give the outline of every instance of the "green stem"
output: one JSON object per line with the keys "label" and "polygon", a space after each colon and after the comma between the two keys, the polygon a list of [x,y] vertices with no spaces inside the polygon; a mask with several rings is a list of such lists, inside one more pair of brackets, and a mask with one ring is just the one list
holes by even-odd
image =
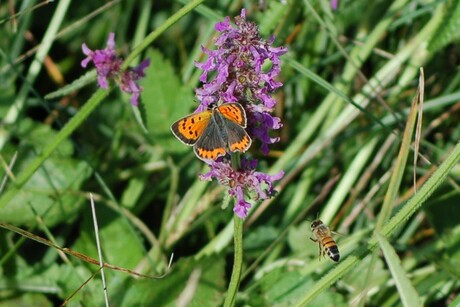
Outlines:
{"label": "green stem", "polygon": [[243,219],[235,216],[233,220],[234,224],[234,261],[231,278],[228,289],[224,304],[225,307],[234,306],[241,278],[242,271],[243,251]]}

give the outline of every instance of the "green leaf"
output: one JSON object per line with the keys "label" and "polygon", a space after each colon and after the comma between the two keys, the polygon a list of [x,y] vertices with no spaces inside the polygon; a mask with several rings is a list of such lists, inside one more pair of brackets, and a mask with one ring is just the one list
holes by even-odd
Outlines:
{"label": "green leaf", "polygon": [[[314,256],[318,255],[317,249],[317,244],[311,241],[309,238],[311,236],[310,223],[309,221],[305,221],[296,227],[290,227],[287,238],[289,247],[296,252],[312,252],[312,256],[314,251]],[[313,243],[312,246],[315,248],[309,248],[308,244]]]}
{"label": "green leaf", "polygon": [[[177,299],[183,294],[188,285],[195,283],[195,287],[190,287],[186,289],[190,291],[191,299],[188,306],[218,306],[222,305],[225,288],[225,263],[222,257],[206,257],[198,261],[191,259],[182,259],[173,265],[171,272],[163,278],[158,280],[137,280],[129,279],[120,287],[120,291],[112,294],[111,299],[113,301],[120,302],[120,306],[176,306]],[[190,278],[194,273],[196,280]]]}
{"label": "green leaf", "polygon": [[[2,304],[3,307],[8,307],[29,306],[43,306],[41,307],[53,306],[53,303],[46,298],[45,294],[37,293],[25,293],[18,296],[7,298],[1,300]],[[18,302],[20,302],[19,304],[18,306]]]}
{"label": "green leaf", "polygon": [[[73,146],[70,141],[64,140],[57,149],[32,176],[30,180],[26,183],[18,194],[4,207],[0,209],[0,213],[3,221],[17,225],[35,225],[37,213],[50,227],[63,222],[67,222],[76,216],[81,207],[83,199],[78,192],[82,184],[90,174],[90,170],[86,162],[79,161],[72,158],[73,152]],[[18,162],[13,169],[14,174],[20,173],[22,169],[35,159],[36,153],[42,151],[43,145],[43,140],[52,139],[56,133],[50,127],[28,121],[18,135],[22,141]]]}
{"label": "green leaf", "polygon": [[198,106],[193,100],[193,93],[192,88],[182,85],[170,62],[164,59],[162,54],[158,51],[152,49],[147,53],[146,57],[150,58],[151,64],[146,71],[146,77],[142,83],[144,90],[141,95],[143,107],[144,117],[146,121],[146,126],[155,143],[162,145],[164,149],[170,152],[185,152],[188,148],[176,139],[170,131],[170,127],[172,123],[190,113]]}
{"label": "green leaf", "polygon": [[[99,229],[99,235],[104,258],[104,261],[114,265],[129,268],[134,268],[143,258],[146,252],[143,247],[143,242],[138,234],[128,222],[127,219],[121,216],[116,212],[109,208],[96,202],[96,213]],[[81,223],[80,230],[81,235],[72,248],[89,256],[98,259],[96,244],[94,225],[89,202],[87,202],[87,210],[84,210],[83,222]],[[129,277],[125,273],[122,277]]]}
{"label": "green leaf", "polygon": [[[261,285],[257,292],[261,291],[263,295],[257,294],[260,296],[265,298],[266,300],[263,305],[292,306],[297,299],[315,283],[311,275],[304,276],[299,269],[289,265],[288,260],[279,261],[279,266],[271,268],[269,272],[262,276],[260,280]],[[332,291],[325,291],[315,298],[311,304],[311,306],[346,306],[343,297]],[[255,296],[257,293],[249,293],[249,296]],[[250,305],[256,305],[255,303]]]}
{"label": "green leaf", "polygon": [[399,293],[404,306],[410,307],[423,306],[421,299],[406,274],[405,270],[401,265],[400,260],[394,249],[386,239],[386,238],[381,235],[377,233],[376,237],[383,252],[385,258],[397,287]]}
{"label": "green leaf", "polygon": [[279,230],[277,228],[270,226],[261,226],[256,228],[245,237],[244,244],[244,249],[246,256],[251,255],[251,254],[257,256],[275,240],[279,234]]}

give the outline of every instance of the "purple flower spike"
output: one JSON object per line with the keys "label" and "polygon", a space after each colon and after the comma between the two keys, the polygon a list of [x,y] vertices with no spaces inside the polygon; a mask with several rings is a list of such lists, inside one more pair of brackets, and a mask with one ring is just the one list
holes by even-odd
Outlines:
{"label": "purple flower spike", "polygon": [[255,171],[257,164],[257,160],[249,160],[242,158],[241,169],[235,170],[230,166],[230,161],[217,161],[211,163],[211,171],[199,177],[203,180],[212,180],[213,177],[220,183],[229,187],[229,194],[237,199],[236,203],[234,207],[234,212],[241,218],[245,218],[251,205],[250,203],[245,200],[245,191],[252,195],[254,199],[267,199],[274,195],[273,182],[281,179],[284,174],[284,170],[275,175],[270,175]]}
{"label": "purple flower spike", "polygon": [[[274,37],[267,40],[261,38],[256,24],[246,20],[246,11],[242,9],[240,16],[235,17],[235,27],[231,23],[228,17],[222,22],[218,22],[215,27],[220,34],[215,43],[218,49],[212,51],[202,47],[203,51],[208,55],[208,59],[203,63],[196,63],[197,67],[203,70],[200,81],[204,82],[202,88],[196,89],[196,96],[202,102],[196,111],[202,111],[206,109],[212,104],[223,102],[238,102],[243,105],[248,116],[248,131],[251,137],[259,139],[262,143],[261,150],[264,154],[268,154],[269,150],[268,145],[278,142],[279,138],[270,137],[270,131],[278,129],[282,126],[279,119],[270,115],[276,103],[271,94],[283,84],[275,79],[280,74],[280,56],[287,52],[287,47],[273,47]],[[215,72],[215,79],[208,81],[208,75]],[[264,70],[264,66],[270,67]]]}
{"label": "purple flower spike", "polygon": [[132,94],[131,102],[134,106],[138,106],[138,99],[142,88],[136,82],[145,76],[144,69],[149,66],[150,62],[148,59],[143,61],[138,67],[125,69],[124,73],[120,71],[124,60],[116,55],[115,46],[115,35],[112,31],[109,35],[105,49],[92,51],[84,42],[82,45],[82,51],[87,56],[81,63],[82,67],[86,68],[89,62],[93,62],[97,72],[97,77],[99,86],[104,89],[108,89],[108,80],[111,78],[117,81],[121,90],[128,93]]}
{"label": "purple flower spike", "polygon": [[107,43],[106,49],[101,50],[97,50],[93,51],[88,48],[84,42],[82,46],[83,53],[88,56],[81,63],[82,67],[86,68],[89,62],[92,61],[96,68],[98,76],[98,83],[101,88],[107,89],[108,85],[108,78],[111,78],[117,75],[119,72],[123,61],[116,56],[115,50],[114,33],[110,33]]}
{"label": "purple flower spike", "polygon": [[[276,79],[280,72],[280,56],[288,51],[285,47],[273,47],[274,37],[265,40],[260,37],[257,25],[246,20],[246,12],[243,8],[240,15],[236,17],[232,25],[229,17],[215,25],[215,29],[220,33],[215,42],[217,50],[210,50],[202,47],[203,52],[208,56],[206,62],[194,64],[203,71],[200,77],[203,87],[196,89],[196,96],[201,103],[195,112],[205,111],[213,104],[236,102],[241,104],[245,110],[247,119],[246,130],[252,139],[258,139],[261,143],[260,149],[263,154],[269,154],[269,145],[279,141],[279,137],[271,137],[269,132],[282,128],[281,119],[270,115],[276,103],[271,94],[283,84]],[[256,200],[269,198],[274,194],[273,183],[284,176],[283,170],[274,176],[255,171],[257,160],[241,159],[241,164],[237,170],[231,166],[230,159],[226,156],[210,163],[211,171],[199,177],[203,180],[210,180],[214,178],[221,184],[228,186],[228,193],[235,198],[234,213],[242,219],[246,217],[251,206],[249,198]],[[208,80],[209,75],[214,77]]]}

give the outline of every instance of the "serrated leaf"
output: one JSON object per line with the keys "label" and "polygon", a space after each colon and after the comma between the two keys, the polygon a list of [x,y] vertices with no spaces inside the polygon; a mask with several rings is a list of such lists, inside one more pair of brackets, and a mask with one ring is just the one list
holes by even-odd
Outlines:
{"label": "serrated leaf", "polygon": [[[99,231],[99,236],[104,257],[104,261],[114,265],[129,268],[134,268],[145,255],[145,252],[142,239],[138,233],[128,221],[113,210],[96,202],[95,205]],[[80,228],[81,235],[74,245],[74,249],[96,259],[98,258],[93,220],[90,207],[88,202],[87,210],[83,210],[83,221]],[[128,278],[129,274],[123,274],[119,278]]]}
{"label": "serrated leaf", "polygon": [[143,108],[140,109],[145,112],[146,125],[149,133],[153,138],[154,142],[162,145],[164,149],[170,152],[182,152],[187,150],[187,146],[185,146],[174,137],[170,130],[171,124],[177,120],[189,114],[192,110],[198,106],[194,101],[193,90],[181,83],[170,62],[164,59],[160,52],[152,49],[147,53],[146,57],[150,58],[151,64],[146,71],[146,76],[141,83],[144,89],[141,95]]}
{"label": "serrated leaf", "polygon": [[191,259],[182,259],[173,265],[171,272],[164,278],[157,280],[125,280],[126,284],[120,287],[126,291],[120,291],[113,295],[112,300],[119,302],[124,306],[176,306],[177,299],[181,296],[193,272],[199,272],[195,287],[191,294],[191,300],[187,306],[218,306],[222,305],[225,288],[225,262],[222,257],[207,257],[198,261]]}
{"label": "serrated leaf", "polygon": [[404,269],[401,265],[400,260],[398,256],[393,248],[386,239],[386,238],[379,234],[376,234],[377,239],[382,250],[386,261],[389,267],[394,280],[395,280],[396,285],[403,304],[405,306],[411,307],[422,306],[422,302],[417,292],[408,278]]}
{"label": "serrated leaf", "polygon": [[44,98],[48,100],[65,96],[91,83],[95,82],[97,78],[97,74],[95,69],[93,69],[71,83],[57,90],[46,95],[45,96]]}
{"label": "serrated leaf", "polygon": [[[49,227],[63,222],[67,222],[76,215],[80,208],[83,198],[76,193],[82,184],[90,174],[90,170],[86,162],[82,162],[72,158],[73,152],[73,144],[66,139],[61,145],[44,163],[34,174],[17,195],[11,200],[7,206],[0,209],[0,215],[3,221],[17,225],[35,225],[37,214],[41,217]],[[24,121],[24,125],[20,128],[26,128],[20,133],[21,144],[16,164],[13,169],[14,174],[20,173],[22,168],[27,167],[44,145],[43,140],[54,138],[56,132],[46,125],[37,124],[30,121]]]}
{"label": "serrated leaf", "polygon": [[[305,276],[300,273],[299,269],[293,269],[288,267],[287,260],[284,264],[273,269],[262,277],[260,281],[261,289],[254,289],[257,293],[260,296],[264,297],[266,300],[265,304],[280,306],[293,306],[300,296],[315,283],[311,275],[309,276]],[[341,296],[331,291],[325,291],[318,295],[311,304],[311,306],[346,306],[346,305]],[[262,290],[262,295],[258,293]],[[252,296],[256,295],[254,292]]]}

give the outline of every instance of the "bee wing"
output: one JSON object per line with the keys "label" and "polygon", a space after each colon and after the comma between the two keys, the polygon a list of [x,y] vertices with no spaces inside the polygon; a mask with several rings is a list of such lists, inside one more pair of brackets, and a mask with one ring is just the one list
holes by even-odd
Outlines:
{"label": "bee wing", "polygon": [[316,229],[317,232],[320,237],[328,236],[332,236],[332,232],[331,231],[327,226],[323,225],[322,225]]}

